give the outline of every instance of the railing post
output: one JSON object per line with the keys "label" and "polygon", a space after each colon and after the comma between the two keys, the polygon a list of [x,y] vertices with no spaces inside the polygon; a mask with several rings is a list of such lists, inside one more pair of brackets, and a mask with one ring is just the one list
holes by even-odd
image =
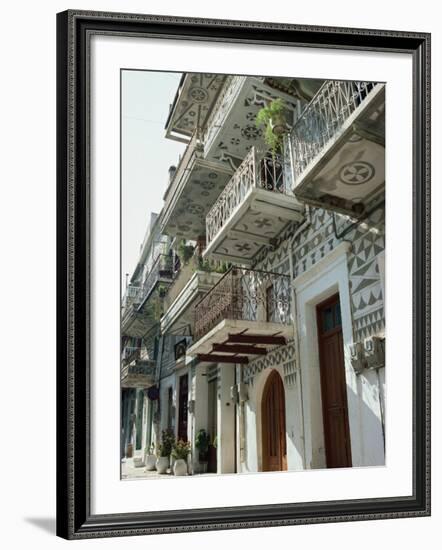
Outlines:
{"label": "railing post", "polygon": [[258,187],[260,186],[260,182],[258,182],[259,174],[259,170],[257,170],[257,151],[254,145],[252,149],[253,150],[252,163],[251,162],[252,166],[251,168],[252,172],[252,179],[253,185],[254,187]]}

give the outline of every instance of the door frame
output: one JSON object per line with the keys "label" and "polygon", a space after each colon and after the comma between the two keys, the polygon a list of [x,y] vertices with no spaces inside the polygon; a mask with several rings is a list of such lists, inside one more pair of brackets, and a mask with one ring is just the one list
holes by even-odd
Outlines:
{"label": "door frame", "polygon": [[261,449],[262,459],[261,461],[262,471],[271,471],[266,469],[267,465],[266,454],[264,451],[265,439],[265,427],[266,429],[265,423],[263,411],[265,394],[267,392],[270,379],[278,377],[281,383],[281,387],[283,400],[283,405],[282,409],[284,421],[284,429],[280,436],[279,445],[284,444],[286,454],[281,456],[281,467],[278,471],[285,471],[288,469],[287,446],[287,428],[286,395],[284,383],[284,380],[280,373],[277,369],[270,369],[270,371],[264,382],[261,394],[260,405],[261,442]]}
{"label": "door frame", "polygon": [[299,352],[299,360],[303,406],[303,424],[306,468],[326,468],[326,464],[320,376],[319,349],[316,310],[316,306],[338,292],[340,297],[346,385],[350,436],[350,446],[353,466],[363,466],[363,446],[359,427],[361,420],[358,399],[349,399],[349,393],[358,394],[358,383],[356,375],[351,365],[349,354],[345,352],[353,342],[353,327],[351,309],[348,264],[348,253],[351,248],[351,243],[344,241],[337,246],[308,270],[294,279],[293,284],[296,307],[296,324],[298,332]]}
{"label": "door frame", "polygon": [[[184,440],[187,441],[189,440],[188,428],[189,424],[189,414],[188,405],[190,385],[189,382],[189,373],[187,372],[178,376],[177,393],[177,415],[176,436],[176,440],[180,439],[181,420],[181,416],[182,406],[186,412],[186,432]],[[185,400],[182,399],[181,390],[181,382],[187,379],[187,389],[186,396]]]}

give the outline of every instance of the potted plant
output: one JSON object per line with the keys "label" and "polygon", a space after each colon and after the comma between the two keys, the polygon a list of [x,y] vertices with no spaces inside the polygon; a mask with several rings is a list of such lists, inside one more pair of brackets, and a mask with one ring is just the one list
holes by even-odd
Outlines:
{"label": "potted plant", "polygon": [[197,433],[195,440],[195,447],[198,449],[199,453],[198,459],[200,464],[201,464],[203,473],[207,472],[208,454],[210,441],[210,437],[208,433],[204,429],[200,429]]}
{"label": "potted plant", "polygon": [[161,439],[161,443],[158,449],[158,457],[156,463],[156,468],[159,474],[165,474],[170,465],[170,457],[173,446],[175,442],[175,438],[172,430],[168,429],[162,431]]}
{"label": "potted plant", "polygon": [[182,476],[187,475],[187,469],[188,471],[187,463],[187,459],[190,452],[190,443],[182,440],[178,440],[173,446],[172,452],[172,456],[175,460],[174,462],[173,471],[174,475],[178,476]]}
{"label": "potted plant", "polygon": [[271,151],[273,156],[280,152],[283,140],[283,135],[287,132],[289,127],[286,120],[286,116],[287,108],[284,102],[281,98],[277,98],[264,107],[261,108],[257,114],[256,119],[256,123],[257,127],[265,127],[264,135],[264,139]]}
{"label": "potted plant", "polygon": [[180,261],[182,265],[186,265],[192,257],[194,253],[194,246],[190,245],[188,245],[186,240],[182,239],[179,244],[177,252],[180,259]]}
{"label": "potted plant", "polygon": [[152,444],[149,449],[146,449],[145,467],[146,471],[151,471],[155,470],[156,466],[156,462],[157,458],[154,451],[155,451],[155,446],[152,442]]}

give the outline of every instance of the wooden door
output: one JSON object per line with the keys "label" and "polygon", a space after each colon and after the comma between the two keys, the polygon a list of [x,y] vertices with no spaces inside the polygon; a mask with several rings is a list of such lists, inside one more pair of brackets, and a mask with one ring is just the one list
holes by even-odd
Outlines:
{"label": "wooden door", "polygon": [[178,438],[186,442],[188,438],[187,433],[188,407],[188,374],[179,377],[179,399],[178,422]]}
{"label": "wooden door", "polygon": [[285,408],[285,402],[283,381],[277,371],[273,370],[269,376],[264,387],[261,410],[262,414],[263,469],[263,471],[276,471],[287,470],[286,435]]}
{"label": "wooden door", "polygon": [[317,306],[317,313],[319,348],[321,389],[326,458],[327,468],[348,467],[352,466],[347,399],[341,317],[339,295],[336,295]]}

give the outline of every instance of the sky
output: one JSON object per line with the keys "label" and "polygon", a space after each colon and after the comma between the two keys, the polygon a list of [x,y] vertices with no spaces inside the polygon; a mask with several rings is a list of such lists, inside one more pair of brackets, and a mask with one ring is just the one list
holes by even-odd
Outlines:
{"label": "sky", "polygon": [[177,164],[180,155],[184,150],[184,144],[165,138],[165,124],[169,110],[169,106],[173,101],[182,73],[125,70],[122,75],[122,253],[121,265],[123,290],[125,286],[125,273],[131,275],[135,268],[150,216],[150,212],[160,212],[163,204],[163,196],[167,186],[169,166]]}

